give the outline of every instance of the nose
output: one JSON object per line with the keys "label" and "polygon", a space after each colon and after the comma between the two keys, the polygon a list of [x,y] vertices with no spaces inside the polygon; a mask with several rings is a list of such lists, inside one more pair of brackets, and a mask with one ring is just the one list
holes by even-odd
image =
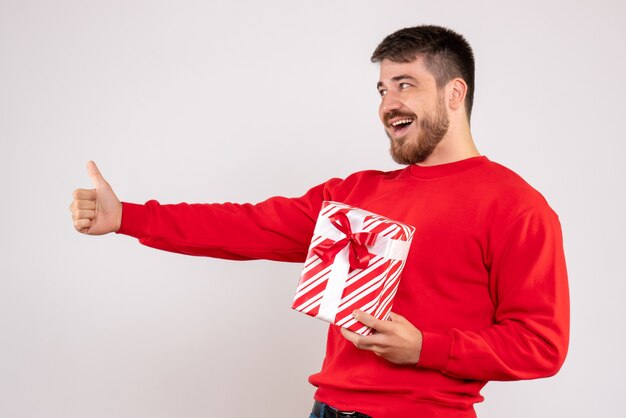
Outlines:
{"label": "nose", "polygon": [[380,105],[381,117],[390,112],[394,110],[397,110],[401,108],[402,104],[397,95],[393,91],[389,91],[382,97]]}

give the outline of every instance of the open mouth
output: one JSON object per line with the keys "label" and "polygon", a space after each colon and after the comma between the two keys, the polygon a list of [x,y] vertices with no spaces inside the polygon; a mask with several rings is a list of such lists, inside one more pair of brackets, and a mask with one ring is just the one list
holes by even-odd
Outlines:
{"label": "open mouth", "polygon": [[390,131],[396,136],[399,136],[405,133],[414,122],[414,118],[405,118],[396,120],[389,124]]}

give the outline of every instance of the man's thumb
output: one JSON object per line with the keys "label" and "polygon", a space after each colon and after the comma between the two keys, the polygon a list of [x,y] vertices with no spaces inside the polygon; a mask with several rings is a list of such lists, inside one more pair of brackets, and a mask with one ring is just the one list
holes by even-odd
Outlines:
{"label": "man's thumb", "polygon": [[99,188],[108,187],[108,184],[93,161],[89,161],[87,165],[88,174],[92,180],[93,184],[95,188]]}

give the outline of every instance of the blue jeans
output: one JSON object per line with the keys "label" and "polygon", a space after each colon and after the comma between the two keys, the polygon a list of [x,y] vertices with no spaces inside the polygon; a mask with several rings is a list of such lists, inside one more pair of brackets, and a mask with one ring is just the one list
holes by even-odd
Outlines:
{"label": "blue jeans", "polygon": [[313,412],[312,411],[309,417],[310,418],[323,418],[324,416],[326,404],[322,404],[319,412],[320,414],[320,416],[318,416]]}
{"label": "blue jeans", "polygon": [[315,413],[311,412],[311,415],[309,415],[309,418],[323,418],[324,416],[324,409],[326,406],[327,405],[322,405],[322,407],[320,411],[320,416],[315,415]]}
{"label": "blue jeans", "polygon": [[[323,403],[315,403],[319,405],[319,416],[317,415],[313,412],[312,411],[308,418],[324,418],[326,410],[329,409],[329,413],[330,411],[332,416],[334,411],[331,406],[328,406]],[[365,415],[357,412],[354,416],[355,416],[355,418],[359,417],[363,417],[372,418],[370,417]],[[316,407],[313,407],[314,411],[315,411]]]}

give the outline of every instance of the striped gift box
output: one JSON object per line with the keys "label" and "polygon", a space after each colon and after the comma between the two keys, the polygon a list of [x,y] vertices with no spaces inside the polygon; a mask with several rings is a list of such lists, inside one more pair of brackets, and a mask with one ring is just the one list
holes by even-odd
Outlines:
{"label": "striped gift box", "polygon": [[356,308],[366,312],[381,320],[388,318],[406,259],[415,228],[373,213],[338,202],[325,201],[319,214],[292,308],[309,315],[349,329],[362,335],[369,335],[373,330],[354,320],[352,313]]}

